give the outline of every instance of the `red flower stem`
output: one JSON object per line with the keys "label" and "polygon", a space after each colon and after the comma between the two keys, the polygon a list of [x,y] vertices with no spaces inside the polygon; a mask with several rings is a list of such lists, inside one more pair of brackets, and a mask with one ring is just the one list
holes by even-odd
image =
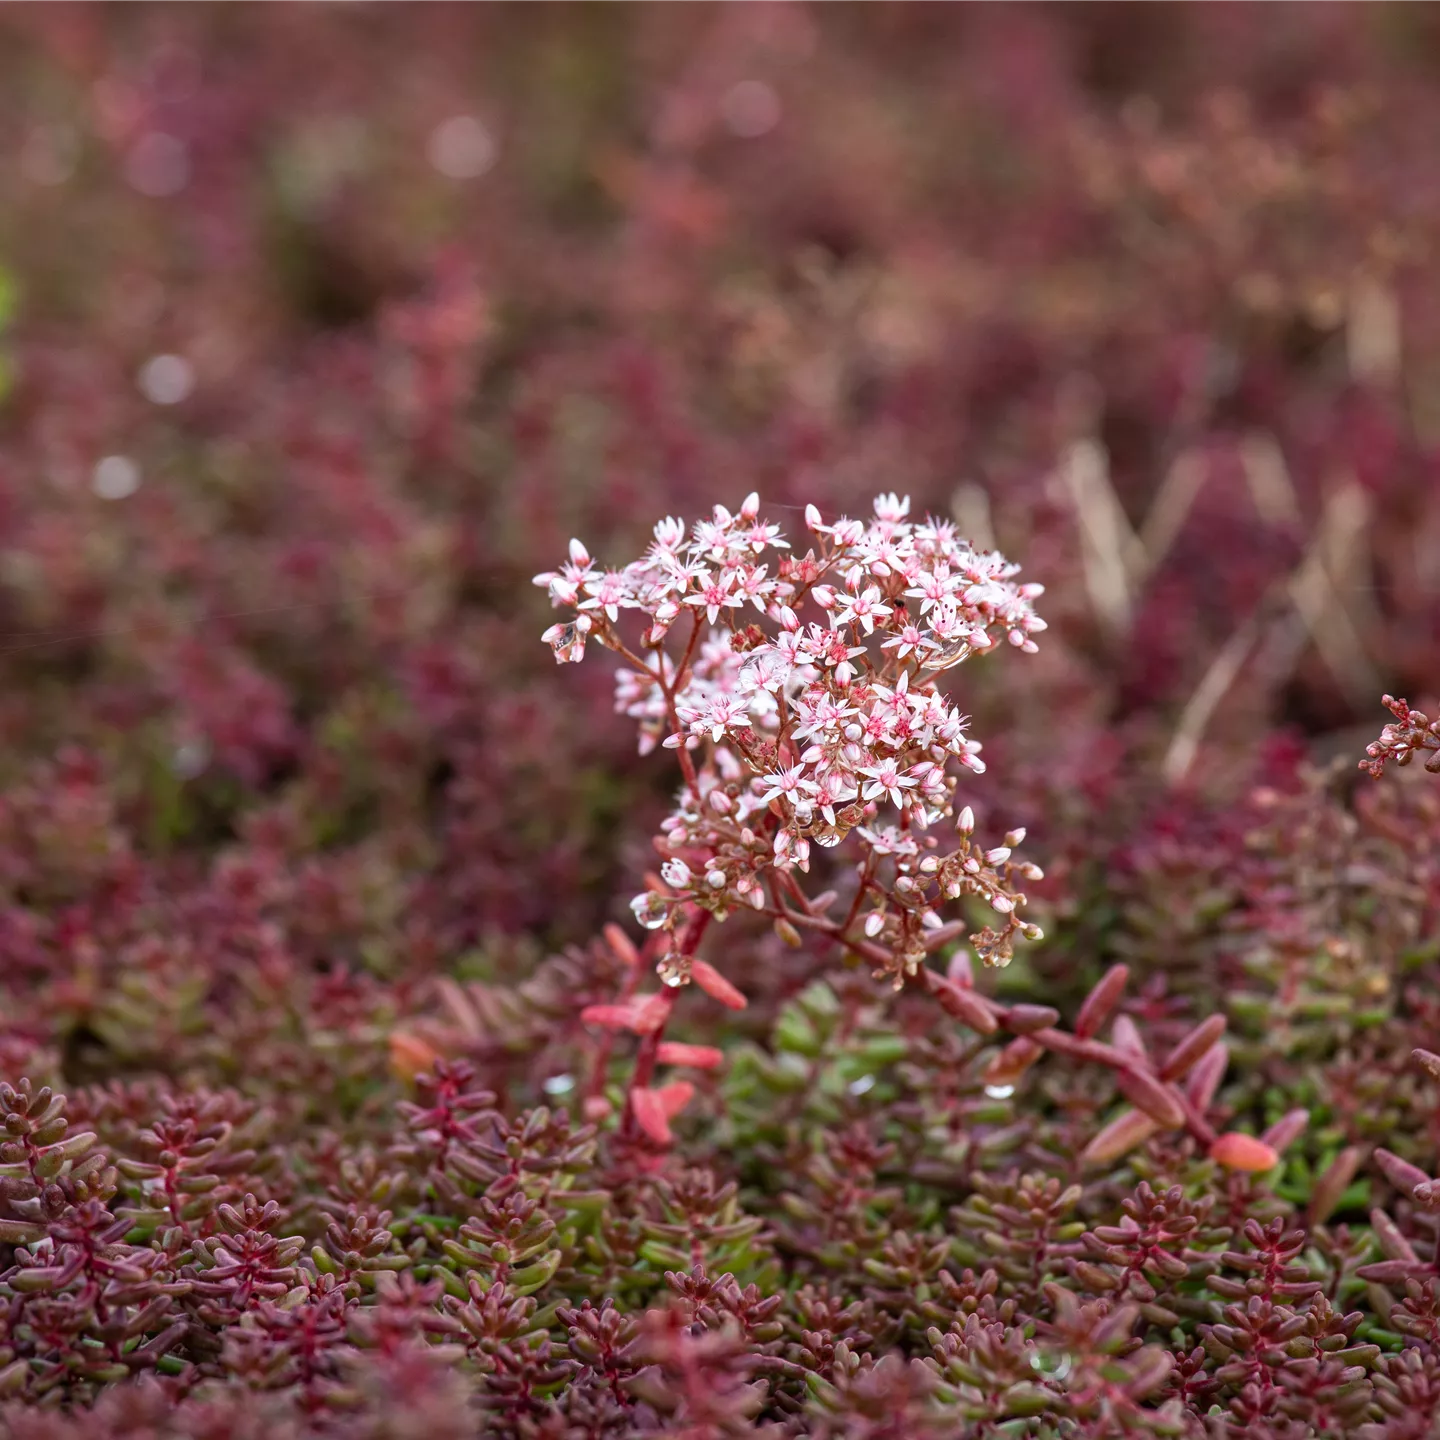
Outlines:
{"label": "red flower stem", "polygon": [[[1131,1060],[1120,1051],[1100,1041],[1077,1037],[1050,1027],[1030,1033],[1029,1037],[1049,1050],[1121,1070],[1134,1069]],[[790,910],[778,902],[774,913],[796,925],[822,931],[846,948],[877,965],[884,965],[890,957],[881,945],[847,936],[842,925],[824,918]],[[1186,1128],[1207,1146],[1214,1142],[1217,1134],[1179,1087],[1169,1086],[1185,1115]],[[991,1011],[1002,1026],[1006,1023],[1008,1008],[991,998],[975,993],[975,999]],[[958,927],[947,926],[928,937],[927,948],[937,947],[959,933]]]}
{"label": "red flower stem", "polygon": [[701,616],[697,611],[687,646],[677,668],[673,683],[667,683],[663,669],[663,652],[659,653],[654,667],[619,641],[615,635],[610,642],[614,650],[641,671],[651,676],[662,692],[668,717],[674,733],[682,735],[678,751],[679,760],[687,785],[698,802],[700,795],[698,778],[693,761],[686,748],[674,696],[684,687],[686,673],[696,647],[702,624]]}
{"label": "red flower stem", "polygon": [[[653,1077],[660,1045],[677,997],[677,988],[666,986],[660,992],[663,1009],[658,1024],[641,1039],[620,1132],[627,1138],[633,1137],[636,1127],[633,1104],[630,1097],[634,1090],[648,1088]],[[693,910],[680,937],[677,948],[682,956],[693,956],[700,941],[712,918],[710,912],[698,908]]]}
{"label": "red flower stem", "polygon": [[[1133,1061],[1120,1051],[1100,1041],[1080,1038],[1052,1028],[1035,1031],[1030,1037],[1049,1050],[1102,1064],[1116,1070],[1134,1070]],[[1168,1087],[1185,1113],[1186,1127],[1207,1147],[1215,1141],[1216,1133],[1180,1088],[1172,1085]],[[997,1016],[1003,1023],[1004,1012],[997,1009]]]}

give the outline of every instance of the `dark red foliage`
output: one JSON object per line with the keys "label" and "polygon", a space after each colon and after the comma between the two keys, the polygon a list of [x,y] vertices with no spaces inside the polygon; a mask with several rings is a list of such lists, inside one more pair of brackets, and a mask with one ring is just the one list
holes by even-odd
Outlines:
{"label": "dark red foliage", "polygon": [[[1008,1436],[1426,1440],[1440,1421],[1440,788],[1418,771],[1439,765],[1440,577],[1435,11],[1398,5],[807,6],[10,6],[0,13],[0,1188],[0,1433],[18,1440],[307,1440],[314,1438],[993,1440]],[[892,490],[1045,585],[1039,653],[950,676],[990,763],[957,800],[960,846],[1025,847],[1031,934],[960,890],[938,929],[914,905],[857,939],[873,877],[830,849],[728,918],[670,895],[652,840],[680,771],[672,750],[638,758],[605,661],[555,670],[532,580],[582,534],[600,558],[638,555],[661,516],[695,518],[754,491],[796,544],[785,580],[808,584],[804,506],[852,516]],[[675,900],[677,948],[636,937],[626,901],[638,891]]]}

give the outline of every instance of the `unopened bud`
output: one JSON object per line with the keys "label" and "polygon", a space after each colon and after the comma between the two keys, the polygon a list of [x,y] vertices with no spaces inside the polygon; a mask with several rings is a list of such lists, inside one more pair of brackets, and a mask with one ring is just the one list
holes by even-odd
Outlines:
{"label": "unopened bud", "polygon": [[707,884],[714,889],[723,889],[727,883],[726,873],[718,868],[709,870],[706,875]]}
{"label": "unopened bud", "polygon": [[966,835],[974,830],[975,820],[973,809],[967,804],[961,811],[957,821],[957,830]]}
{"label": "unopened bud", "polygon": [[758,492],[752,491],[747,495],[740,508],[740,516],[745,519],[752,520],[758,515],[760,504]]}
{"label": "unopened bud", "polygon": [[733,809],[733,803],[730,797],[724,790],[717,789],[710,792],[709,803],[714,811],[720,814],[727,814]]}

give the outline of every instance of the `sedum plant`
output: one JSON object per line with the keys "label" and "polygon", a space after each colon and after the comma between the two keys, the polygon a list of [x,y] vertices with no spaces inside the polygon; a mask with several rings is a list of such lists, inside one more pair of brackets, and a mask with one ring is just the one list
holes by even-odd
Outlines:
{"label": "sedum plant", "polygon": [[[959,775],[986,769],[968,721],[942,687],[943,678],[966,660],[1008,645],[1032,654],[1045,624],[1031,606],[1044,587],[1014,581],[1019,569],[996,552],[976,551],[945,521],[911,522],[909,497],[879,496],[871,519],[825,522],[813,504],[804,513],[813,542],[800,554],[760,512],[754,492],[732,513],[722,505],[689,530],[674,517],[659,522],[644,557],[620,569],[600,569],[577,539],[565,566],[535,579],[570,616],[545,632],[559,662],[580,661],[592,640],[630,662],[616,677],[616,709],[638,721],[642,754],[660,745],[678,752],[683,782],[655,845],[663,858],[659,881],[631,903],[641,925],[672,936],[658,969],[670,987],[690,982],[696,945],[708,922],[745,907],[772,918],[785,936],[808,928],[869,961],[899,986],[966,926],[943,920],[940,907],[969,895],[985,903],[997,919],[971,933],[970,942],[985,965],[1006,965],[1017,938],[1040,939],[1040,926],[1024,920],[1020,882],[1042,878],[1040,868],[1014,858],[1022,830],[987,849],[973,838],[974,812],[956,801]],[[797,876],[811,872],[812,846],[835,849],[854,837],[858,874],[845,899],[807,895]]]}
{"label": "sedum plant", "polygon": [[[511,7],[3,7],[0,17],[0,1438],[86,1440],[729,1440],[1435,1440],[1440,1408],[1440,791],[1390,772],[1436,756],[1436,712],[1395,701],[1360,786],[1330,768],[1377,693],[1432,694],[1437,666],[1437,155],[1426,7],[596,7],[548,16]],[[715,479],[741,474],[768,499],[712,510]],[[625,565],[634,517],[672,514],[642,556]],[[563,665],[597,644],[621,667]]]}

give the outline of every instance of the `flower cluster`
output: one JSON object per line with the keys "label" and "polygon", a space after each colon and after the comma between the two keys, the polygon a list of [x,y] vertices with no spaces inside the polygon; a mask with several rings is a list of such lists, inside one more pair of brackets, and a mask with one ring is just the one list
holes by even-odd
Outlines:
{"label": "flower cluster", "polygon": [[1423,711],[1411,708],[1407,701],[1386,694],[1382,702],[1395,719],[1384,727],[1379,737],[1366,747],[1366,757],[1359,766],[1376,779],[1382,775],[1387,764],[1392,762],[1401,767],[1410,764],[1417,753],[1430,752],[1423,764],[1430,773],[1440,773],[1440,719],[1433,720]]}
{"label": "flower cluster", "polygon": [[[535,579],[571,617],[545,632],[559,662],[580,660],[591,638],[630,661],[617,677],[616,708],[639,721],[642,752],[660,743],[680,752],[684,781],[657,843],[665,859],[658,884],[634,899],[635,916],[649,929],[675,929],[696,906],[720,919],[741,905],[794,925],[789,903],[844,945],[868,940],[867,954],[902,983],[947,931],[938,906],[971,894],[1001,918],[973,938],[986,964],[1007,963],[1017,934],[1038,940],[1039,927],[1022,919],[1020,880],[1042,878],[1038,867],[1012,858],[1023,830],[986,849],[973,842],[974,814],[954,802],[960,772],[984,773],[980,742],[968,737],[968,719],[940,688],[940,677],[970,657],[1007,644],[1032,654],[1045,623],[1031,607],[1042,586],[1016,583],[1017,566],[965,542],[950,522],[909,520],[910,499],[880,495],[871,519],[825,522],[815,505],[805,509],[812,545],[801,555],[760,514],[754,492],[733,512],[720,505],[689,530],[674,517],[659,522],[645,556],[620,570],[599,568],[577,539],[564,566]],[[861,843],[858,881],[845,923],[836,926],[800,892],[793,872],[809,872],[813,845],[833,849],[853,833]],[[688,980],[690,957],[681,949],[661,963],[668,983]],[[629,610],[642,617],[637,650],[628,643],[620,617]],[[937,833],[952,819],[959,838]]]}

